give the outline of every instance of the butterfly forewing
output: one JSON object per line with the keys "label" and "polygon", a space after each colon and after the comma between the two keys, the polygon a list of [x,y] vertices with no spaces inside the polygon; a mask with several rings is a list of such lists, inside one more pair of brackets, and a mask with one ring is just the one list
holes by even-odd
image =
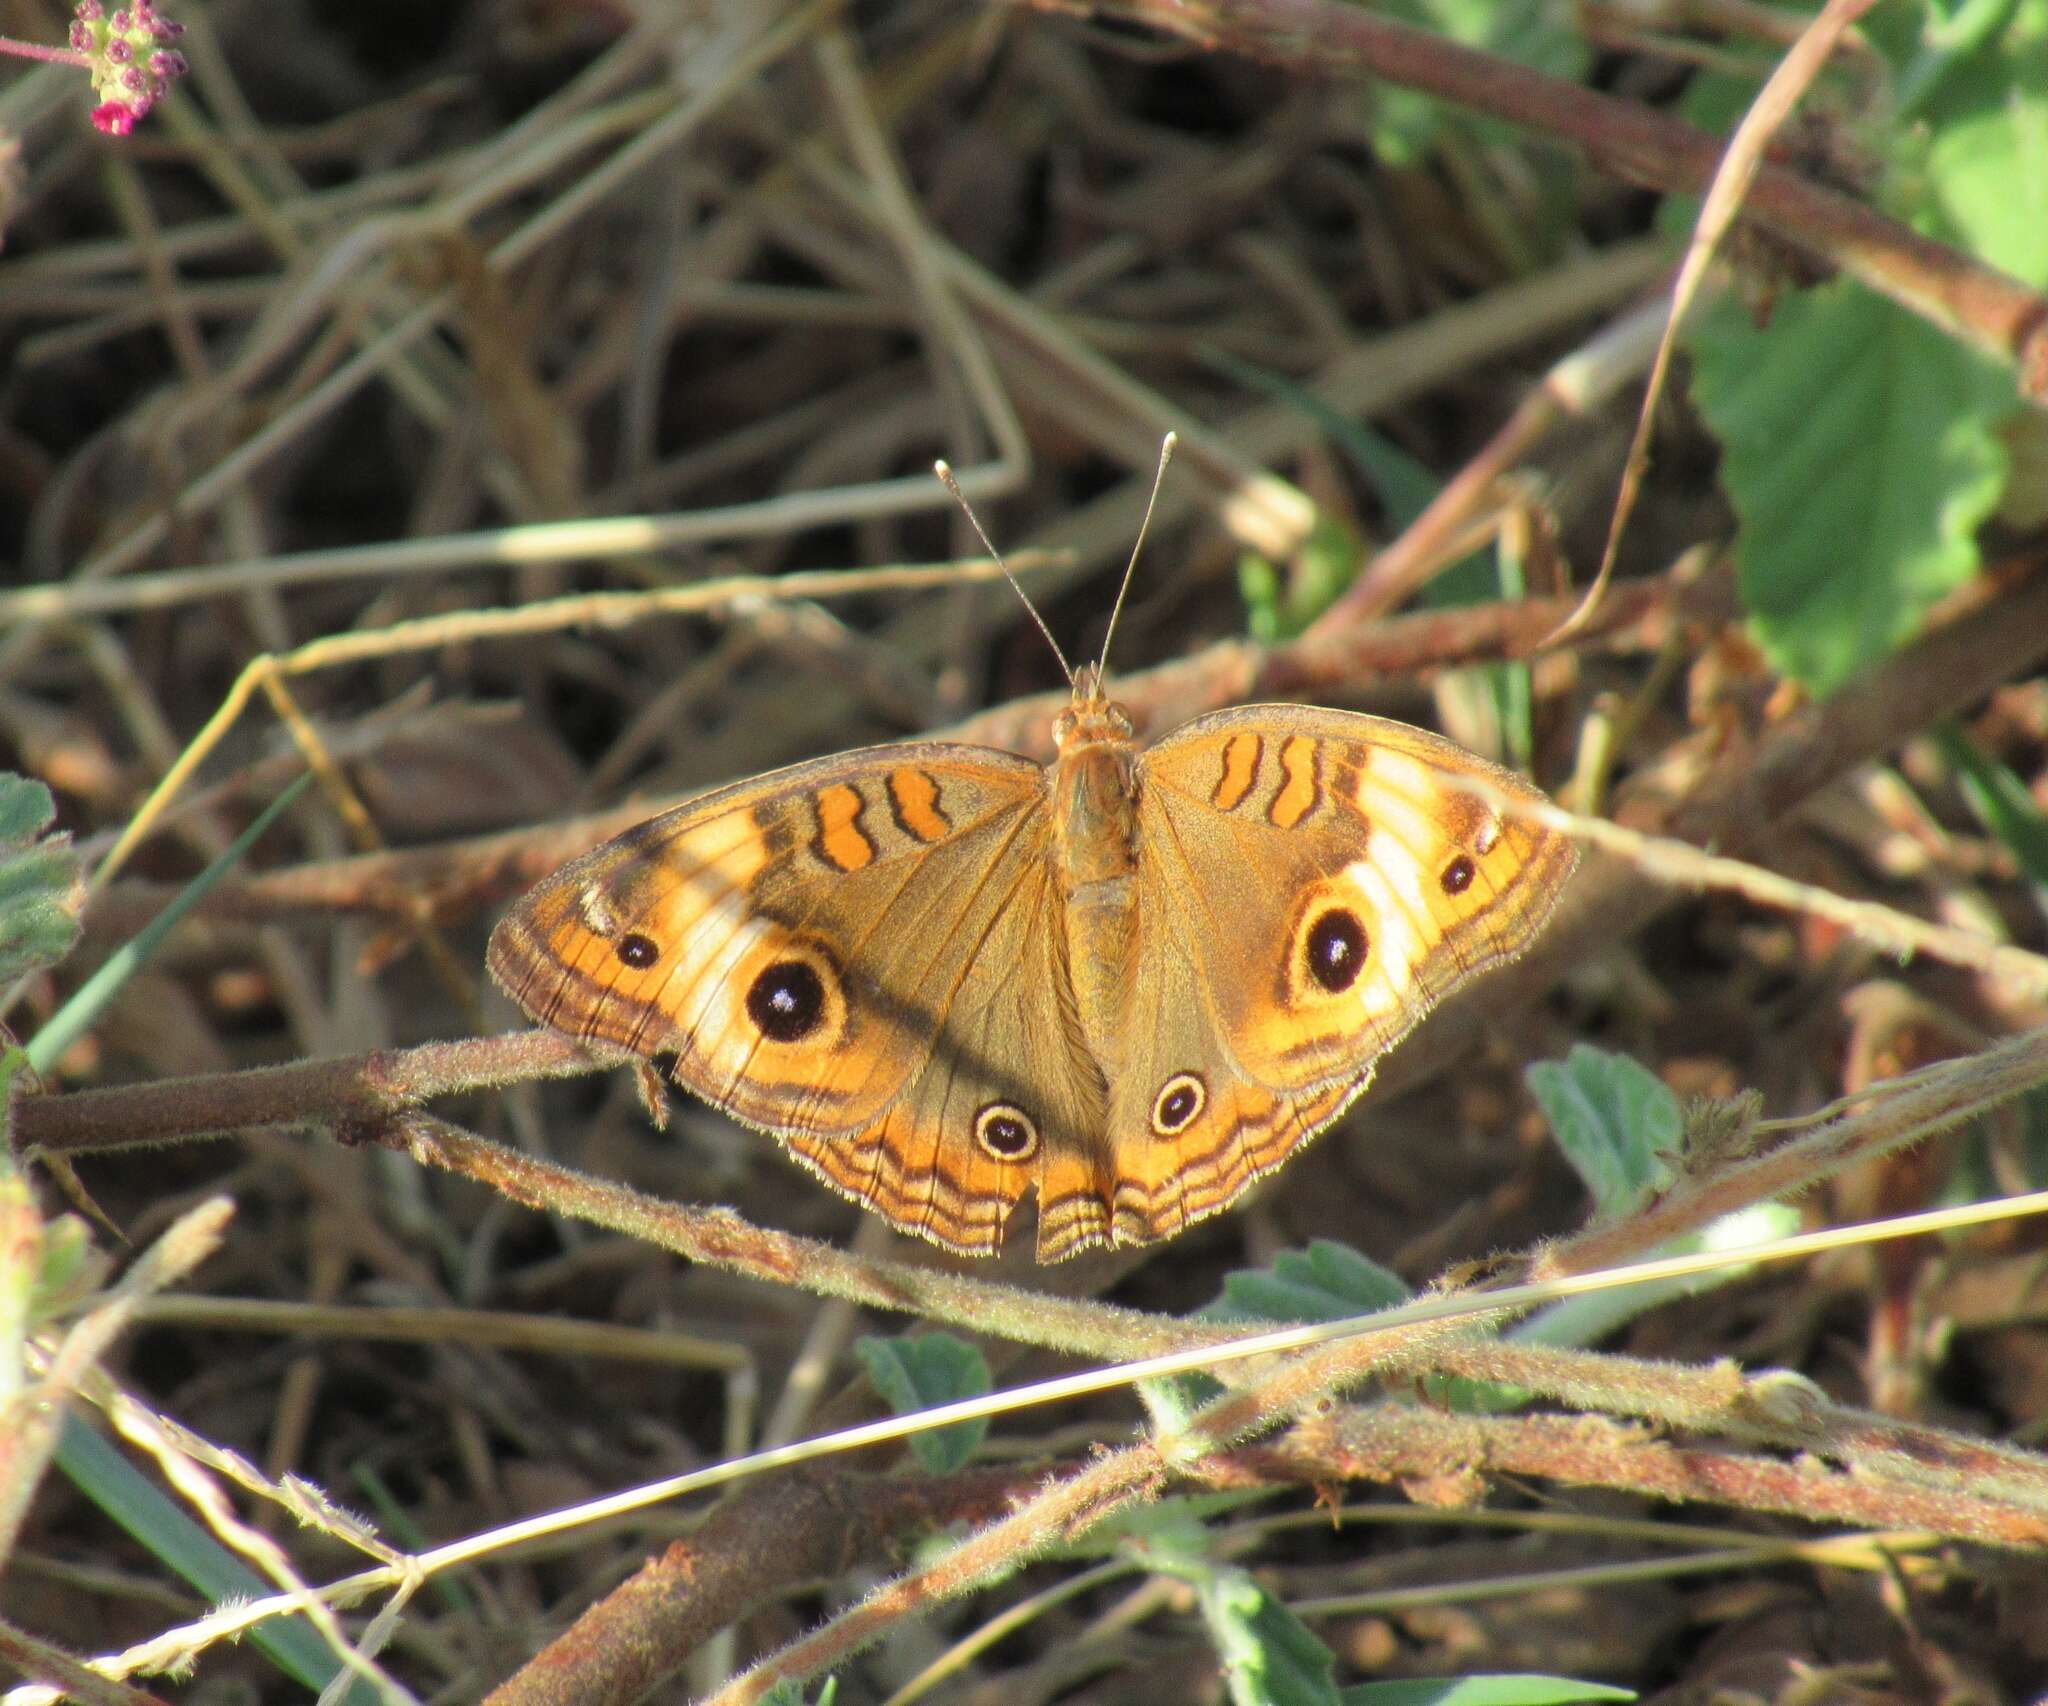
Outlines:
{"label": "butterfly forewing", "polygon": [[1293,706],[1254,706],[1192,721],[1144,756],[1146,847],[1161,847],[1158,883],[1194,958],[1236,970],[1209,983],[1226,1050],[1249,1079],[1274,1089],[1321,1087],[1356,1072],[1406,1034],[1436,1000],[1467,977],[1518,956],[1535,939],[1577,857],[1571,840],[1501,808],[1467,783],[1509,801],[1542,799],[1527,782],[1435,735],[1380,718]]}

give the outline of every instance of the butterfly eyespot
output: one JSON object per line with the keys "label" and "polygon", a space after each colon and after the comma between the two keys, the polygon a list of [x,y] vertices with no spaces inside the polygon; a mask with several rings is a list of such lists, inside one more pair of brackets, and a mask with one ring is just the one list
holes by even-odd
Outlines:
{"label": "butterfly eyespot", "polygon": [[1454,896],[1461,894],[1470,887],[1475,875],[1475,864],[1469,856],[1459,853],[1444,869],[1441,875],[1441,885],[1445,893]]}
{"label": "butterfly eyespot", "polygon": [[1039,1134],[1034,1121],[1021,1108],[1006,1102],[992,1102],[981,1108],[974,1117],[974,1134],[981,1147],[1000,1162],[1015,1162],[1028,1158],[1038,1148]]}
{"label": "butterfly eyespot", "polygon": [[653,939],[636,931],[620,937],[614,945],[614,951],[621,962],[634,970],[645,970],[653,966],[660,958],[660,949]]}
{"label": "butterfly eyespot", "polygon": [[1370,947],[1367,931],[1356,915],[1346,910],[1333,909],[1319,915],[1309,929],[1303,942],[1307,973],[1326,992],[1337,995],[1354,985],[1364,968]]}
{"label": "butterfly eyespot", "polygon": [[752,981],[744,1001],[748,1016],[767,1040],[780,1043],[798,1042],[820,1027],[827,1010],[827,991],[818,970],[805,960],[787,959],[771,963]]}
{"label": "butterfly eyespot", "polygon": [[1153,1105],[1151,1119],[1154,1134],[1163,1137],[1174,1137],[1186,1130],[1201,1114],[1206,1104],[1206,1090],[1202,1079],[1195,1074],[1183,1072],[1173,1075],[1162,1086]]}

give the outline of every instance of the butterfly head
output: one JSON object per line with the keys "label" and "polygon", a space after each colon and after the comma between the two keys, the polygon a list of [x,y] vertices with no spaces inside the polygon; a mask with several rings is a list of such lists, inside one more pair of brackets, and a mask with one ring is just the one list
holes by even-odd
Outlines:
{"label": "butterfly head", "polygon": [[1091,745],[1127,745],[1133,737],[1133,722],[1126,708],[1105,696],[1100,665],[1084,664],[1074,674],[1070,707],[1056,718],[1053,730],[1055,745],[1063,756]]}

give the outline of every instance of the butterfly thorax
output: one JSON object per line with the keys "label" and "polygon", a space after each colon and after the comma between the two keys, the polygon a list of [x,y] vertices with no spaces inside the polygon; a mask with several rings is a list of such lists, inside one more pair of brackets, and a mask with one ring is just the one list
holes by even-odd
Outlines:
{"label": "butterfly thorax", "polygon": [[1063,905],[1066,963],[1082,1038],[1106,1080],[1114,1077],[1120,1055],[1137,949],[1137,779],[1131,720],[1123,708],[1103,697],[1095,672],[1087,670],[1076,685],[1074,705],[1055,722],[1058,755],[1051,770],[1054,878]]}

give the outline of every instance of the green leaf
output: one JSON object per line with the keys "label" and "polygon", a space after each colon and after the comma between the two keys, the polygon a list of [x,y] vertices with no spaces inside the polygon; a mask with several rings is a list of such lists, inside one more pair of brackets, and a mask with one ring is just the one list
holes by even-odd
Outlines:
{"label": "green leaf", "polygon": [[1733,301],[1718,301],[1693,326],[1694,396],[1723,450],[1721,478],[1741,521],[1736,547],[1740,588],[1753,630],[1775,667],[1826,694],[1915,634],[1927,609],[1973,576],[1980,563],[1973,533],[1998,502],[2008,465],[1995,425],[2016,406],[2012,377],[1910,314],[1848,280],[1782,298],[1768,326],[1757,329]]}
{"label": "green leaf", "polygon": [[1182,1572],[1195,1584],[1200,1612],[1220,1657],[1233,1706],[1340,1706],[1334,1679],[1334,1656],[1287,1607],[1267,1593],[1250,1574],[1236,1567],[1205,1566]]}
{"label": "green leaf", "polygon": [[[1925,20],[1909,46],[1897,83],[1899,158],[1919,174],[1908,182],[1934,215],[1940,233],[2036,287],[2048,282],[2048,76],[2048,0],[1966,0],[1948,18]],[[1908,8],[1889,23],[1895,30],[1912,16]]]}
{"label": "green leaf", "polygon": [[0,773],[0,984],[61,960],[77,942],[84,901],[78,858],[67,835],[42,837],[55,815],[53,796],[44,784],[9,773]]}
{"label": "green leaf", "polygon": [[[1630,1058],[1580,1044],[1561,1062],[1537,1062],[1524,1075],[1565,1153],[1593,1195],[1597,1220],[1612,1220],[1633,1211],[1648,1194],[1667,1188],[1687,1150],[1686,1116],[1676,1096],[1658,1078]],[[1764,1203],[1719,1218],[1702,1230],[1659,1247],[1658,1255],[1717,1248],[1732,1253],[1727,1268],[1679,1279],[1645,1281],[1595,1295],[1559,1301],[1513,1327],[1507,1336],[1518,1342],[1565,1346],[1588,1346],[1645,1310],[1731,1282],[1748,1270],[1735,1253],[1797,1230],[1798,1212],[1782,1204]],[[1457,1398],[1457,1408],[1498,1409],[1526,1401],[1527,1393],[1474,1387]]]}
{"label": "green leaf", "polygon": [[14,848],[26,845],[38,837],[55,818],[54,800],[47,786],[41,782],[10,773],[0,773],[0,848]]}
{"label": "green leaf", "polygon": [[1663,1082],[1631,1058],[1579,1043],[1563,1062],[1536,1062],[1526,1068],[1525,1081],[1545,1113],[1560,1146],[1594,1197],[1596,1219],[1612,1219],[1631,1210],[1648,1194],[1669,1184],[1684,1129],[1679,1099]]}
{"label": "green leaf", "polygon": [[[933,1407],[987,1394],[992,1384],[982,1351],[948,1334],[935,1332],[911,1338],[862,1337],[855,1345],[870,1382],[898,1416],[908,1416]],[[947,1473],[965,1466],[987,1433],[988,1420],[983,1418],[912,1434],[909,1443],[921,1466],[930,1473]]]}
{"label": "green leaf", "polygon": [[1338,1320],[1395,1306],[1410,1298],[1410,1288],[1396,1275],[1351,1248],[1336,1241],[1318,1239],[1301,1251],[1282,1251],[1266,1270],[1234,1270],[1225,1279],[1221,1296],[1198,1312],[1197,1319],[1225,1322],[1260,1320],[1309,1323]]}
{"label": "green leaf", "polygon": [[1573,1702],[1631,1700],[1638,1698],[1633,1690],[1551,1676],[1506,1674],[1443,1680],[1421,1679],[1374,1682],[1351,1686],[1341,1691],[1342,1706],[1567,1706]]}

